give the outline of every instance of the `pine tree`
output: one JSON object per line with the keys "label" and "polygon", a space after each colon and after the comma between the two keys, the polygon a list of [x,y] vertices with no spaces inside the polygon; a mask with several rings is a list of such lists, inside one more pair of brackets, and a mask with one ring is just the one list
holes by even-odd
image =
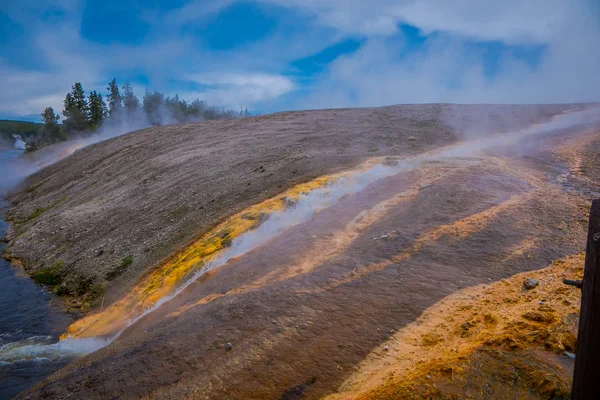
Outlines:
{"label": "pine tree", "polygon": [[55,114],[55,113],[52,107],[46,107],[42,113],[41,112],[42,122],[46,125],[57,125],[60,118],[60,116]]}
{"label": "pine tree", "polygon": [[123,91],[123,104],[125,111],[128,115],[133,115],[137,110],[139,106],[139,101],[133,92],[131,85],[127,83],[122,87]]}
{"label": "pine tree", "polygon": [[38,143],[34,143],[34,147],[27,149],[32,151],[41,145],[50,144],[66,140],[67,138],[65,134],[61,129],[58,123],[60,116],[55,113],[52,107],[47,107],[41,114],[42,121],[44,124],[42,132],[42,137],[38,141]]}
{"label": "pine tree", "polygon": [[77,82],[72,87],[71,92],[66,95],[64,102],[64,107],[63,114],[66,118],[64,122],[67,128],[68,132],[84,132],[89,128],[88,119],[89,109],[81,83]]}
{"label": "pine tree", "polygon": [[63,104],[64,107],[63,114],[67,119],[70,118],[72,112],[76,109],[75,102],[71,93],[69,91],[65,97]]}
{"label": "pine tree", "polygon": [[123,99],[121,95],[115,77],[113,79],[108,85],[107,89],[109,93],[107,97],[108,105],[108,116],[112,119],[119,119],[123,106]]}
{"label": "pine tree", "polygon": [[164,101],[165,111],[167,111],[167,115],[170,119],[166,123],[182,123],[187,121],[189,112],[188,109],[188,105],[185,100],[181,100],[177,94],[173,98],[167,97]]}
{"label": "pine tree", "polygon": [[202,118],[203,113],[206,107],[206,102],[204,101],[200,101],[199,99],[195,99],[190,105],[188,109],[188,112],[191,117],[195,120]]}
{"label": "pine tree", "polygon": [[152,126],[161,126],[160,109],[164,102],[164,99],[162,94],[155,91],[151,94],[147,89],[143,98],[143,109],[146,114],[147,120]]}
{"label": "pine tree", "polygon": [[88,104],[85,97],[85,93],[82,87],[81,83],[77,82],[72,86],[72,90],[71,92],[75,105],[79,111],[83,116],[87,116],[88,112]]}
{"label": "pine tree", "polygon": [[96,129],[101,126],[104,119],[107,113],[107,108],[104,102],[101,94],[95,91],[91,91],[89,97],[88,101],[89,107],[89,123],[92,129]]}

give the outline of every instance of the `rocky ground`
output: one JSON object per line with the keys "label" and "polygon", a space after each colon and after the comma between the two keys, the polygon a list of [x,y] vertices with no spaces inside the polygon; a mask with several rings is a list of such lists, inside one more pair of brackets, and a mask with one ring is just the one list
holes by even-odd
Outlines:
{"label": "rocky ground", "polygon": [[[559,284],[562,277],[577,278],[585,242],[589,201],[598,195],[600,175],[600,126],[580,126],[548,134],[535,143],[516,143],[508,150],[494,147],[449,158],[427,159],[415,169],[391,175],[317,213],[314,217],[203,276],[170,301],[129,328],[112,344],[64,368],[27,392],[20,398],[161,398],[238,399],[357,398],[396,398],[406,392],[418,398],[496,398],[568,396],[571,358],[563,352],[574,351],[573,316],[577,309],[577,293]],[[460,146],[464,140],[545,120],[574,106],[463,106],[431,105],[287,113],[258,118],[146,130],[84,149],[33,176],[14,197],[10,214],[14,223],[9,252],[31,271],[46,267],[35,263],[63,261],[56,273],[67,295],[94,305],[90,287],[74,293],[70,286],[90,278],[109,305],[133,282],[176,249],[230,215],[278,193],[293,183],[355,166],[369,157],[395,155],[410,159],[446,145]],[[107,278],[129,254],[133,261],[112,279]],[[525,277],[538,279],[538,285],[528,290],[521,288]],[[511,278],[515,274],[551,266],[547,270]],[[31,217],[45,203],[53,206]],[[58,225],[57,234],[45,236]]]}
{"label": "rocky ground", "polygon": [[[68,301],[68,307],[85,311],[115,301],[143,274],[156,266],[169,255],[231,215],[273,196],[294,184],[357,165],[369,157],[380,155],[411,155],[490,131],[506,131],[548,118],[574,105],[508,106],[409,105],[369,109],[345,109],[280,113],[268,116],[146,129],[85,148],[29,177],[23,186],[10,197],[12,204],[6,216],[12,223],[4,256],[21,265],[37,280],[50,286]],[[61,153],[68,154],[71,150],[65,148]]]}
{"label": "rocky ground", "polygon": [[491,398],[514,399],[569,399],[571,387],[581,294],[579,290],[562,284],[563,278],[582,279],[585,256],[581,253],[553,263],[545,269],[516,275],[508,279],[465,289],[449,296],[428,309],[414,322],[392,335],[390,339],[376,349],[360,364],[359,369],[342,384],[338,393],[329,396],[326,400],[355,399],[468,399]]}

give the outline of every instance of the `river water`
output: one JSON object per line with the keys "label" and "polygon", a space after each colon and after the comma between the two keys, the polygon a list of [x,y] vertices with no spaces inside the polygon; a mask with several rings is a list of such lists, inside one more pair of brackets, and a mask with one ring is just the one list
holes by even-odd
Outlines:
{"label": "river water", "polygon": [[[63,366],[71,360],[67,357],[53,354],[32,354],[29,350],[31,345],[42,343],[53,343],[58,341],[58,337],[69,323],[71,319],[60,307],[53,295],[25,275],[21,269],[13,266],[3,259],[0,260],[0,399],[11,398]],[[7,166],[21,154],[22,150],[12,149],[10,150],[0,150],[0,174],[8,170]],[[4,236],[8,224],[0,218],[0,237]],[[4,199],[5,193],[0,193],[1,217],[7,204]],[[0,245],[0,252],[4,246],[3,241]]]}

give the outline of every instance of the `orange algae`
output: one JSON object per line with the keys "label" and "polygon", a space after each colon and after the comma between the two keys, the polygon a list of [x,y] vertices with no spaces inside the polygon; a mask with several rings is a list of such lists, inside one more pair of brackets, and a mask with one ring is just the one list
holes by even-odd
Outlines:
{"label": "orange algae", "polygon": [[226,220],[211,231],[169,259],[159,267],[148,274],[125,296],[105,309],[97,313],[89,315],[71,324],[61,338],[74,337],[80,338],[113,334],[126,327],[130,321],[144,312],[162,298],[170,294],[194,272],[198,270],[217,255],[219,251],[228,246],[234,238],[256,227],[271,213],[284,210],[290,203],[298,200],[301,195],[315,189],[321,188],[338,179],[341,175],[330,175],[317,178],[309,182],[297,185],[275,197],[250,207]]}

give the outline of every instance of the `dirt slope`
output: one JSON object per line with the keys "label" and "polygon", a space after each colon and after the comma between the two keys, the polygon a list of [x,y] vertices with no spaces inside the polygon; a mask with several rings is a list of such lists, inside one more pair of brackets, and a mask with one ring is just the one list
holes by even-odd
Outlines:
{"label": "dirt slope", "polygon": [[[570,386],[574,361],[571,356],[575,351],[581,291],[562,283],[563,279],[582,278],[585,255],[581,253],[555,262],[550,266],[541,270],[516,275],[506,280],[464,289],[445,298],[428,309],[414,322],[392,335],[388,341],[374,350],[361,364],[359,369],[341,385],[339,392],[326,400],[358,399],[445,399],[472,398],[535,399],[543,398],[570,399]],[[524,280],[533,278],[539,282],[535,288],[528,289],[523,286]]]}
{"label": "dirt slope", "polygon": [[30,177],[19,191],[11,196],[12,205],[7,215],[12,223],[4,255],[19,263],[40,282],[51,285],[57,293],[70,300],[69,306],[85,310],[118,299],[127,287],[172,252],[232,214],[281,192],[293,184],[355,165],[367,158],[378,155],[408,155],[454,142],[458,138],[477,132],[508,130],[547,118],[572,106],[483,106],[411,105],[369,109],[348,109],[281,113],[262,117],[146,129],[85,148]]}
{"label": "dirt slope", "polygon": [[[370,393],[385,398],[410,389],[395,381],[372,388],[362,374],[387,343],[395,353],[395,334],[415,321],[426,310],[448,310],[447,329],[436,324],[421,332],[421,344],[433,348],[442,341],[453,348],[468,348],[461,359],[449,360],[451,375],[430,353],[422,353],[423,369],[409,377],[423,390],[421,398],[439,393],[442,399],[494,390],[497,398],[515,398],[508,386],[515,372],[518,379],[528,374],[528,363],[545,375],[556,377],[558,395],[568,391],[568,371],[555,351],[574,347],[561,321],[577,307],[573,298],[558,292],[555,300],[546,298],[545,288],[559,287],[560,277],[578,273],[577,260],[584,249],[589,202],[600,185],[600,126],[592,129],[563,130],[547,136],[530,152],[503,153],[493,148],[482,154],[424,161],[418,168],[387,176],[359,191],[345,196],[304,223],[295,225],[265,244],[232,259],[187,287],[182,293],[124,331],[116,341],[64,368],[20,396],[27,399],[50,398],[279,399],[318,398],[329,395],[354,397]],[[484,291],[472,289],[478,298],[467,311],[435,304],[456,292],[546,267],[554,263],[553,270],[530,275],[539,278],[542,286],[522,296],[516,287],[522,276]],[[489,374],[470,382],[474,364],[496,365],[512,362],[518,370],[501,376]],[[535,357],[523,357],[515,352],[503,352],[514,340],[518,348],[535,347]],[[453,370],[465,372],[455,378],[477,385],[465,388],[451,387]],[[478,351],[490,331],[494,331],[491,350]],[[529,393],[529,386],[522,387],[534,398],[544,398],[544,389],[535,381],[537,393]],[[429,374],[438,392],[427,392],[424,374]],[[388,371],[385,359],[378,379],[388,379]],[[461,334],[454,335],[459,326],[472,340],[465,343]],[[508,298],[507,307],[493,307],[499,298]],[[552,312],[558,325],[542,324]],[[556,341],[547,329],[557,328],[562,336]],[[479,384],[488,377],[494,378],[491,387]],[[566,258],[571,264],[555,262]]]}

